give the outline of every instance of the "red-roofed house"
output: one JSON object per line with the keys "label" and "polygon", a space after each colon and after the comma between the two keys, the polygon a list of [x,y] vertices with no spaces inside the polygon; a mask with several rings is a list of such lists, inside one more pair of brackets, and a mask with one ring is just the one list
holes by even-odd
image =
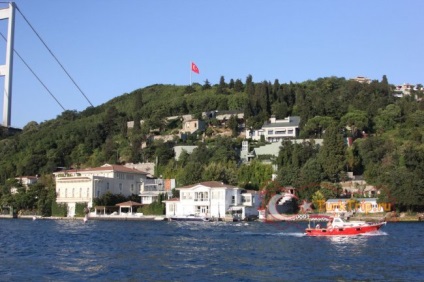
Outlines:
{"label": "red-roofed house", "polygon": [[68,217],[75,217],[75,208],[77,203],[86,203],[90,209],[93,205],[93,199],[100,197],[108,191],[114,194],[120,194],[127,196],[134,194],[139,194],[142,184],[146,182],[147,177],[147,173],[136,169],[127,167],[120,165],[112,165],[106,164],[101,167],[65,170],[54,173],[56,181],[56,203],[66,203],[68,207]]}

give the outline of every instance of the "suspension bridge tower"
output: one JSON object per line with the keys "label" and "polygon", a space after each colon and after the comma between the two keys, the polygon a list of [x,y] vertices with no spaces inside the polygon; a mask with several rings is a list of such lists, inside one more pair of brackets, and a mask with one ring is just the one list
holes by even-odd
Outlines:
{"label": "suspension bridge tower", "polygon": [[15,3],[10,2],[8,8],[0,8],[0,20],[8,19],[8,30],[6,48],[6,55],[5,64],[0,66],[0,76],[4,76],[4,88],[3,111],[3,127],[10,127],[11,123],[11,112],[12,90],[12,85],[13,63],[13,58],[14,46],[13,48],[14,40],[14,22],[15,8]]}

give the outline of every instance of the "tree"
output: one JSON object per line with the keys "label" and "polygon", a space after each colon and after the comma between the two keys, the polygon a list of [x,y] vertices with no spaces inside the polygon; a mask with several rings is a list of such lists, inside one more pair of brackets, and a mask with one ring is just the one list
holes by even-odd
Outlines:
{"label": "tree", "polygon": [[221,76],[220,81],[216,89],[216,94],[224,94],[225,92],[226,85],[225,81],[224,76]]}
{"label": "tree", "polygon": [[133,112],[136,114],[142,109],[144,104],[143,101],[143,95],[142,91],[137,91],[139,92],[135,93],[135,99]]}
{"label": "tree", "polygon": [[267,164],[264,164],[257,160],[253,160],[250,164],[242,164],[238,171],[238,180],[239,186],[247,189],[251,189],[258,190],[266,184],[271,178],[273,170],[271,165]]}
{"label": "tree", "polygon": [[307,121],[303,129],[304,132],[307,132],[307,136],[321,138],[323,133],[327,127],[328,128],[331,125],[335,125],[335,121],[332,117],[324,116],[315,116]]}
{"label": "tree", "polygon": [[234,87],[234,91],[239,92],[243,92],[244,89],[242,81],[239,79],[238,78],[235,82]]}
{"label": "tree", "polygon": [[333,126],[328,127],[324,136],[323,145],[319,152],[318,158],[321,165],[325,174],[327,179],[331,181],[340,181],[342,173],[345,167],[345,146],[342,134],[339,133],[337,127]]}
{"label": "tree", "polygon": [[186,94],[190,94],[196,92],[196,89],[191,85],[189,85],[185,87],[185,92]]}
{"label": "tree", "polygon": [[309,158],[306,162],[301,168],[299,173],[299,177],[295,184],[298,189],[299,197],[305,199],[311,199],[313,193],[319,190],[320,184],[323,179],[323,174],[321,166],[317,158]]}
{"label": "tree", "polygon": [[112,106],[106,109],[105,117],[103,123],[104,128],[107,135],[112,135],[116,133],[119,128],[119,121],[120,121],[119,117],[119,113],[116,107]]}
{"label": "tree", "polygon": [[203,86],[202,85],[202,90],[207,90],[212,88],[209,81],[207,80],[209,79],[206,79]]}
{"label": "tree", "polygon": [[363,111],[359,110],[353,110],[344,115],[341,119],[340,125],[342,126],[346,126],[350,128],[352,138],[353,137],[357,137],[360,133],[357,131],[361,131],[368,127],[368,123],[369,123],[367,115],[367,113]]}
{"label": "tree", "polygon": [[202,181],[203,168],[203,164],[198,162],[189,162],[181,172],[181,174],[177,176],[177,184],[183,186],[197,183]]}
{"label": "tree", "polygon": [[232,137],[237,137],[238,135],[238,123],[236,117],[233,115],[231,115],[230,119],[228,121],[228,127],[231,129],[232,133]]}
{"label": "tree", "polygon": [[206,181],[220,181],[227,184],[233,185],[237,185],[237,166],[235,162],[234,161],[230,161],[226,163],[222,163],[212,162],[205,166],[204,169],[202,176],[202,179]]}
{"label": "tree", "polygon": [[385,109],[378,109],[378,113],[376,117],[374,119],[375,127],[376,131],[381,133],[385,131],[394,129],[394,128],[398,122],[398,121],[401,116],[401,110],[399,106],[393,104],[389,104]]}
{"label": "tree", "polygon": [[34,121],[30,121],[32,122],[28,122],[23,128],[23,131],[27,133],[29,132],[33,132],[38,131],[39,128],[39,124],[36,122]]}
{"label": "tree", "polygon": [[278,119],[282,119],[288,116],[288,112],[289,110],[287,105],[285,101],[281,101],[283,102],[276,102],[272,104],[271,111],[272,115],[276,115],[274,116]]}

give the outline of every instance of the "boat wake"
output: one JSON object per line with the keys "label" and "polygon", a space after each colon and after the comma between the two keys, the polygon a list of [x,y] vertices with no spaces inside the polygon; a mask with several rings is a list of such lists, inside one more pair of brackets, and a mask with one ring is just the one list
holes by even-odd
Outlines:
{"label": "boat wake", "polygon": [[379,230],[377,231],[368,233],[360,234],[360,236],[386,236],[389,234],[383,231]]}
{"label": "boat wake", "polygon": [[257,233],[247,232],[243,232],[244,235],[255,236],[279,236],[296,237],[304,237],[305,235],[304,233],[300,232],[282,232],[274,233],[270,232],[266,233]]}
{"label": "boat wake", "polygon": [[298,237],[302,237],[306,236],[305,233],[301,232],[279,232],[281,233],[277,233],[276,235],[281,236],[285,236]]}

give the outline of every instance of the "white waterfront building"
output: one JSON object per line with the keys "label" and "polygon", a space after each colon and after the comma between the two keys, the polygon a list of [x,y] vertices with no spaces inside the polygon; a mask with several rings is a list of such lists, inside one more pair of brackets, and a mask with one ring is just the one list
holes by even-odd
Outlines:
{"label": "white waterfront building", "polygon": [[208,181],[199,183],[192,185],[176,188],[180,194],[180,199],[175,198],[165,201],[166,205],[166,217],[183,216],[194,215],[218,219],[223,219],[226,215],[231,216],[236,219],[245,219],[258,216],[258,209],[260,202],[258,191],[247,191],[241,188],[216,181]]}
{"label": "white waterfront building", "polygon": [[93,207],[93,200],[100,197],[106,193],[119,194],[126,196],[133,194],[139,194],[143,185],[147,180],[147,173],[136,169],[120,165],[114,165],[106,164],[100,167],[80,169],[73,169],[54,172],[56,184],[56,202],[59,204],[63,203],[67,205],[68,211],[67,213],[68,217],[75,217],[75,208],[77,203],[85,203],[89,208]]}

